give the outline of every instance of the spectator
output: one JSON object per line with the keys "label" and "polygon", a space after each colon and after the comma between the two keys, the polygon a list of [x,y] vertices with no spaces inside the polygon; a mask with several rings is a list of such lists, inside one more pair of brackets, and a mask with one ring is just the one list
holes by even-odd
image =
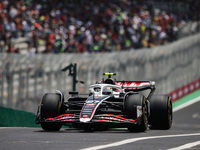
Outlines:
{"label": "spectator", "polygon": [[[54,0],[3,0],[0,4],[0,41],[2,47],[8,45],[10,45],[8,49],[9,52],[16,52],[11,49],[11,44],[13,47],[13,41],[19,37],[19,35],[27,38],[28,48],[27,52],[36,53],[80,53],[87,52],[91,53],[121,50],[132,50],[144,47],[153,47],[164,44],[168,42],[171,42],[177,39],[177,33],[179,28],[182,24],[183,20],[186,21],[189,19],[196,19],[192,13],[199,9],[192,5],[194,3],[188,3],[190,10],[189,14],[182,15],[163,11],[153,8],[152,5],[147,5],[143,2],[138,0],[118,0],[114,1],[108,0],[97,0],[93,1],[87,0],[70,0],[66,1]],[[40,52],[39,48],[41,44],[45,44],[45,50]]]}

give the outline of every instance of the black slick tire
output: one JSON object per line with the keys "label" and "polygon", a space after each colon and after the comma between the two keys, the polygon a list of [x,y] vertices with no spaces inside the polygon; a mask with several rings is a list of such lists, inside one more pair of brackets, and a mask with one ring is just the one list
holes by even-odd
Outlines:
{"label": "black slick tire", "polygon": [[[148,117],[147,111],[148,113],[147,109],[147,106],[145,100],[145,96],[141,94],[137,93],[135,93],[131,95],[128,95],[127,99],[125,101],[125,108],[126,118],[131,119],[137,120],[138,124],[134,125],[134,124],[128,126],[128,130],[131,132],[145,132],[147,130],[148,120],[147,115]],[[137,106],[140,106],[142,110],[142,115],[139,119],[138,121],[137,118],[138,120],[137,115],[137,108],[138,110]]]}
{"label": "black slick tire", "polygon": [[154,129],[167,130],[171,128],[172,124],[173,114],[172,109],[172,105],[171,98],[167,95],[153,95],[150,100],[150,115],[149,119],[150,129]]}
{"label": "black slick tire", "polygon": [[[52,118],[57,116],[61,114],[61,99],[59,94],[53,93],[48,93],[44,95],[42,100],[41,107],[41,119],[44,120],[48,118]],[[45,123],[41,123],[41,126],[43,130],[48,131],[59,131],[62,126],[63,125],[55,123],[47,122]]]}

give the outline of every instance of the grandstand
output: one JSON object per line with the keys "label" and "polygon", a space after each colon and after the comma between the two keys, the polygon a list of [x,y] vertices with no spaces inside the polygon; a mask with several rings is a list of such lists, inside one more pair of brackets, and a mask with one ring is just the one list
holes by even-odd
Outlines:
{"label": "grandstand", "polygon": [[44,53],[80,53],[87,52],[91,53],[95,52],[108,52],[129,50],[133,50],[146,47],[150,48],[168,43],[176,40],[184,35],[188,35],[191,31],[182,30],[188,23],[195,22],[194,25],[191,25],[192,33],[199,31],[200,6],[199,1],[192,0],[188,1],[180,0],[171,0],[167,1],[163,0],[160,1],[156,0],[147,1],[135,0],[118,0],[114,1],[100,0],[95,1],[83,0],[67,0],[63,1],[55,0],[13,0],[4,0],[0,2],[0,52],[29,54]]}

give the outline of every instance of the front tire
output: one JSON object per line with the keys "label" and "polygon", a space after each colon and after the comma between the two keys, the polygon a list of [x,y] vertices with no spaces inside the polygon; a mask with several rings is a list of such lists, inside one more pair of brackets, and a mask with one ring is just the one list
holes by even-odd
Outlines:
{"label": "front tire", "polygon": [[[42,100],[41,107],[41,118],[43,121],[48,118],[53,118],[61,114],[62,108],[61,100],[61,96],[59,94],[53,93],[48,93],[44,95]],[[61,124],[51,123],[52,122],[47,123],[47,122],[45,123],[41,123],[41,126],[43,130],[48,131],[59,131],[62,126]]]}
{"label": "front tire", "polygon": [[[125,108],[126,118],[130,119],[134,119],[135,120],[139,119],[137,125],[130,125],[128,126],[128,130],[131,132],[143,132],[147,130],[148,120],[147,116],[148,116],[147,112],[147,107],[145,99],[147,99],[143,95],[138,93],[134,93],[134,94],[128,96],[126,100],[125,101]],[[141,109],[142,113],[140,117],[138,119],[138,113],[137,115],[138,110],[136,109]]]}

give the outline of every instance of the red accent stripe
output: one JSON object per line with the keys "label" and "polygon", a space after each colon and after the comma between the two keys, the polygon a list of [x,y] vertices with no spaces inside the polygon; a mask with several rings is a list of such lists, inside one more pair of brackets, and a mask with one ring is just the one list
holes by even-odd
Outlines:
{"label": "red accent stripe", "polygon": [[98,121],[107,122],[128,122],[126,121],[131,122],[135,122],[135,120],[134,119],[130,119],[124,118],[120,116],[111,114],[107,114],[103,115],[100,115]]}
{"label": "red accent stripe", "polygon": [[[74,114],[64,114],[57,116],[57,117],[44,119],[47,121],[52,120],[60,120],[64,119],[68,120],[72,119],[76,120],[73,118],[75,118]],[[65,117],[69,117],[70,118],[65,118]]]}

